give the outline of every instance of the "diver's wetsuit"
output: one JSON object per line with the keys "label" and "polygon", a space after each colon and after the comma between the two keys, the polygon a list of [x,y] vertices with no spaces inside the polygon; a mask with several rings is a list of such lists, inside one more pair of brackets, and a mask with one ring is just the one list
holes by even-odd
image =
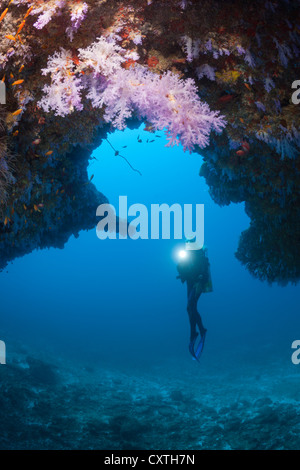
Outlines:
{"label": "diver's wetsuit", "polygon": [[187,281],[187,295],[188,299],[187,308],[189,318],[191,334],[190,340],[192,341],[198,336],[196,329],[198,327],[201,337],[205,334],[206,330],[203,325],[201,317],[197,309],[197,303],[207,284],[209,279],[209,262],[205,254],[204,250],[188,250],[188,258],[182,261],[176,266],[179,273],[179,277],[183,283]]}

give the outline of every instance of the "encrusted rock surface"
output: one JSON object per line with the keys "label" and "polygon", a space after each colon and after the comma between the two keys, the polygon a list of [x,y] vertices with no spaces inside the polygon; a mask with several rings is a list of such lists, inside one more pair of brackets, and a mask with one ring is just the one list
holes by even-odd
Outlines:
{"label": "encrusted rock surface", "polygon": [[250,229],[242,234],[237,253],[238,259],[258,278],[278,283],[297,282],[300,275],[299,242],[300,236],[299,195],[299,123],[300,107],[292,102],[292,83],[299,78],[299,1],[254,1],[250,4],[237,1],[156,0],[114,1],[105,0],[65,1],[15,0],[11,3],[1,0],[1,18],[0,73],[7,90],[7,105],[1,105],[0,176],[1,217],[0,228],[0,269],[16,257],[45,246],[62,246],[71,234],[95,226],[95,207],[106,200],[88,180],[87,167],[92,150],[98,146],[108,131],[125,126],[132,119],[147,120],[149,131],[166,127],[171,144],[181,143],[185,148],[201,152],[205,160],[200,172],[206,179],[213,199],[220,205],[243,201],[251,221]]}

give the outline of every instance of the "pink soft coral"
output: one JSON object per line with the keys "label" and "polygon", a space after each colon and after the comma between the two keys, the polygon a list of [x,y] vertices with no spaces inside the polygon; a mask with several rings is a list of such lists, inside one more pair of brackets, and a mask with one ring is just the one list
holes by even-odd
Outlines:
{"label": "pink soft coral", "polygon": [[126,120],[135,113],[140,118],[151,122],[154,128],[158,130],[166,129],[166,133],[170,146],[182,144],[185,150],[192,151],[197,144],[201,149],[209,144],[209,135],[212,130],[220,133],[226,124],[222,116],[217,112],[211,111],[206,103],[201,102],[197,94],[197,89],[192,79],[184,80],[180,79],[170,71],[161,77],[139,66],[129,70],[120,70],[114,75],[109,78],[106,84],[102,86],[102,92],[96,93],[93,100],[92,92],[89,96],[95,107],[106,106],[105,119],[119,129],[126,127]]}
{"label": "pink soft coral", "polygon": [[[35,15],[40,14],[40,15],[37,20],[34,24],[34,27],[41,30],[42,29],[48,24],[55,15],[58,12],[56,11],[62,9],[65,5],[65,0],[51,0],[47,2],[45,2],[40,6],[36,6],[38,7],[34,8],[31,14],[31,15]],[[34,6],[35,7],[35,2],[32,2],[32,6]]]}
{"label": "pink soft coral", "polygon": [[171,72],[168,72],[161,77],[156,75],[152,78],[151,90],[149,90],[149,105],[146,109],[147,113],[146,118],[158,129],[167,129],[168,145],[178,145],[179,141],[183,146],[184,150],[192,151],[196,145],[203,148],[209,144],[209,135],[212,130],[221,133],[226,124],[225,119],[216,112],[211,111],[208,104],[202,102],[198,96],[196,85],[192,79],[182,80]]}
{"label": "pink soft coral", "polygon": [[54,110],[56,115],[64,117],[72,112],[75,108],[78,110],[82,110],[83,106],[81,102],[81,90],[83,87],[80,78],[76,77],[73,72],[74,65],[71,58],[71,52],[61,49],[59,53],[55,53],[48,61],[47,68],[42,70],[43,75],[51,74],[51,86],[45,85],[43,89],[45,95],[38,104],[47,112]]}
{"label": "pink soft coral", "polygon": [[74,35],[77,32],[85,18],[88,11],[88,5],[84,2],[85,3],[76,4],[72,6],[71,13],[71,26],[66,29],[66,32],[71,42],[73,41]]}
{"label": "pink soft coral", "polygon": [[[82,111],[81,90],[85,88],[94,108],[105,108],[104,119],[118,129],[124,129],[126,125],[126,120],[134,115],[140,119],[145,119],[152,123],[153,127],[158,130],[166,129],[168,145],[172,146],[181,143],[184,149],[191,152],[196,145],[202,148],[209,144],[209,135],[212,130],[220,133],[226,124],[225,119],[216,112],[211,111],[208,105],[199,99],[195,82],[191,79],[183,80],[173,73],[168,72],[160,76],[152,72],[147,68],[137,65],[127,70],[121,66],[126,56],[125,51],[112,41],[101,38],[86,49],[79,49],[79,55],[80,63],[75,67],[74,63],[71,58],[72,53],[63,49],[50,58],[46,69],[41,70],[43,74],[51,74],[51,85],[44,87],[45,95],[39,104],[45,111],[54,110],[57,115],[64,116],[71,113],[75,108]],[[93,72],[89,75],[79,78],[79,72],[88,69]]]}
{"label": "pink soft coral", "polygon": [[116,71],[121,69],[121,64],[126,60],[121,54],[121,52],[126,52],[112,40],[109,41],[102,37],[95,42],[86,49],[79,49],[79,57],[84,63],[84,67],[90,67],[93,71],[94,75],[112,76]]}

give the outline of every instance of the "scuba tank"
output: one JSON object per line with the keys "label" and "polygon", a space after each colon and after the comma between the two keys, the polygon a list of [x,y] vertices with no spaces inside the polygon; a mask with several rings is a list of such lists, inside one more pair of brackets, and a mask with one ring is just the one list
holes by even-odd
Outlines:
{"label": "scuba tank", "polygon": [[208,293],[213,291],[211,275],[210,266],[209,261],[207,255],[207,249],[208,248],[204,247],[198,250],[187,250],[187,257],[178,262],[177,268],[180,278],[182,282],[190,281],[195,283],[196,290],[199,291],[196,293]]}
{"label": "scuba tank", "polygon": [[213,287],[211,274],[211,270],[209,261],[207,253],[208,251],[206,246],[204,245],[202,249],[204,254],[207,261],[207,277],[206,281],[202,287],[202,292],[204,293],[208,293],[213,292]]}

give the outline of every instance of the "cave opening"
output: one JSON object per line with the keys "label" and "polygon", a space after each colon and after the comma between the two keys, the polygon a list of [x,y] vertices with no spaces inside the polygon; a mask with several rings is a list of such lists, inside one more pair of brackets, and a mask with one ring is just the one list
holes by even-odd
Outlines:
{"label": "cave opening", "polygon": [[[88,231],[81,231],[78,238],[71,237],[63,250],[51,249],[34,252],[16,260],[9,266],[8,275],[3,277],[3,289],[10,290],[12,281],[19,295],[5,303],[7,313],[3,327],[14,332],[15,336],[27,334],[28,340],[40,343],[47,334],[50,348],[54,346],[63,352],[93,361],[105,355],[109,347],[114,349],[112,361],[118,364],[118,355],[122,354],[130,363],[157,360],[162,352],[165,358],[174,355],[174,344],[182,351],[188,333],[185,314],[185,290],[176,278],[176,261],[174,253],[179,241],[161,240],[99,240],[96,235],[96,225]],[[181,147],[167,148],[163,132],[152,135],[145,131],[143,123],[139,128],[122,132],[117,131],[107,136],[113,147],[121,151],[134,167],[138,168],[143,176],[133,172],[125,161],[114,154],[106,140],[92,153],[88,169],[89,179],[94,175],[91,183],[117,207],[119,195],[127,195],[130,204],[137,202],[147,205],[154,203],[203,203],[205,207],[205,240],[211,265],[214,295],[204,297],[201,302],[207,326],[214,333],[209,347],[213,349],[226,331],[225,343],[233,338],[231,331],[239,331],[238,341],[242,343],[245,337],[256,330],[258,320],[261,326],[260,341],[279,333],[280,309],[294,291],[292,287],[287,287],[284,293],[276,286],[272,292],[273,299],[277,299],[278,320],[269,328],[274,312],[269,309],[269,286],[252,277],[234,256],[241,232],[249,227],[249,220],[244,210],[244,203],[220,207],[211,198],[205,180],[198,175],[203,160],[201,155],[184,153]],[[153,359],[153,342],[158,346]],[[137,360],[136,352],[143,351]],[[147,337],[139,334],[147,330]],[[97,203],[91,210],[96,213]],[[79,345],[85,344],[84,352]],[[169,334],[165,338],[166,327]],[[22,311],[22,316],[15,313]]]}

